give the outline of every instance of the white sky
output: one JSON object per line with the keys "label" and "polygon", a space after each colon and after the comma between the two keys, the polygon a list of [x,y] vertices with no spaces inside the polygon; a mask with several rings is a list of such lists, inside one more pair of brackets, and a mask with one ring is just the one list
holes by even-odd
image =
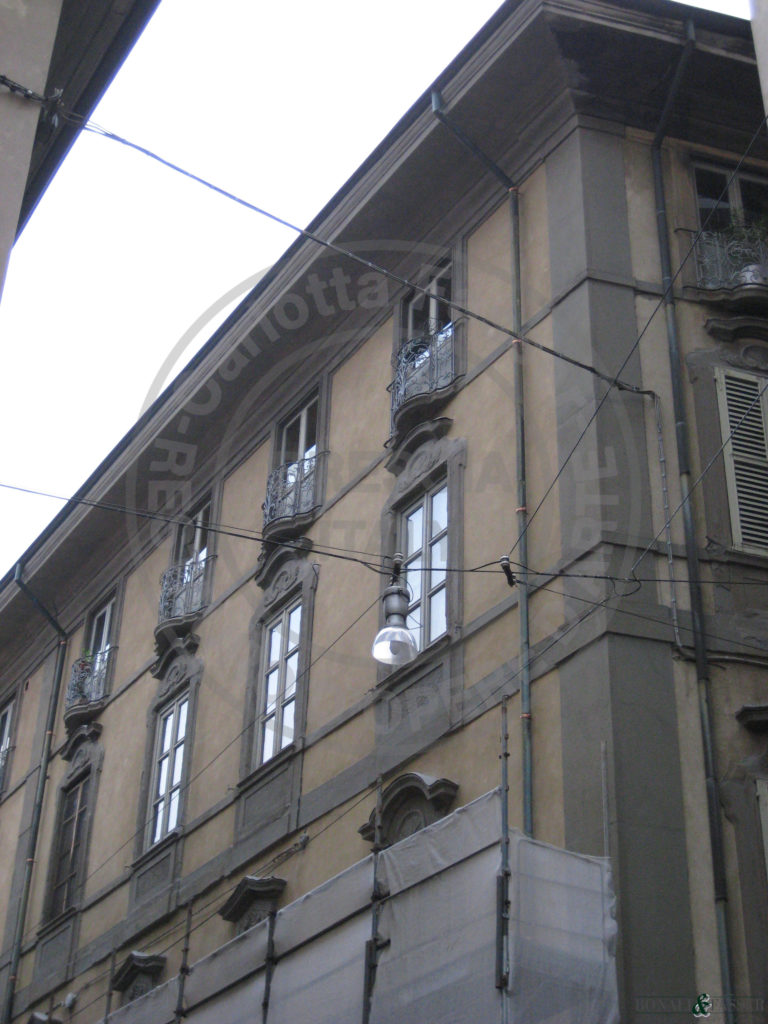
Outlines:
{"label": "white sky", "polygon": [[[13,251],[0,307],[0,355],[5,383],[0,419],[3,439],[0,482],[61,495],[73,493],[132,425],[146,404],[168,382],[166,362],[176,346],[184,351],[177,371],[212,331],[224,296],[274,261],[296,237],[291,233],[115,143],[84,132],[73,147]],[[94,121],[294,223],[306,225],[498,6],[499,0],[387,0],[385,18],[381,6],[354,0],[297,0],[281,4],[235,0],[165,0],[92,117]],[[0,489],[0,576],[9,569],[62,506],[62,502]],[[749,0],[711,0],[698,5],[748,18]],[[193,345],[179,344],[199,317],[206,326]]]}

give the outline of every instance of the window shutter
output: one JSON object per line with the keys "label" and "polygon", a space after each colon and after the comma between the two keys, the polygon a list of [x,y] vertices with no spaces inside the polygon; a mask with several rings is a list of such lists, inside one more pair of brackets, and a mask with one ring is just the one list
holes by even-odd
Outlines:
{"label": "window shutter", "polygon": [[768,548],[768,456],[763,392],[768,384],[768,380],[731,372],[723,372],[720,381],[725,405],[722,426],[724,439],[731,435],[724,448],[735,543],[740,546]]}

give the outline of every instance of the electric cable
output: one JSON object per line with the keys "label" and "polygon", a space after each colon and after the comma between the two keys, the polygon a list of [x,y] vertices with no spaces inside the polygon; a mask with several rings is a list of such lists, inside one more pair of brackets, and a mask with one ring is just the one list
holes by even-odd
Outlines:
{"label": "electric cable", "polygon": [[[369,605],[325,648],[304,668],[297,678],[297,687],[303,683],[310,671],[352,628],[379,603],[381,596],[377,594],[373,602]],[[248,732],[254,723],[250,720],[227,744],[216,752],[213,757],[185,782],[180,792],[186,793],[190,786],[222,756],[229,749]],[[86,874],[82,880],[81,886],[91,879],[125,849],[132,842],[147,829],[151,821],[151,814],[127,839],[108,856]],[[40,928],[44,922],[42,919],[25,930],[25,938],[31,933]]]}
{"label": "electric cable", "polygon": [[[703,225],[695,234],[684,256],[670,280],[669,285],[657,303],[620,365],[615,380],[623,372],[658,313],[664,305],[686,263],[694,251],[698,240],[721,203],[731,183],[739,171],[761,133],[768,117],[764,117],[760,122],[749,143],[727,181],[724,189],[719,198],[710,211]],[[578,448],[610,395],[615,383],[610,381],[610,386],[599,401],[556,474],[533,511],[509,552],[509,556],[514,552]],[[631,389],[638,394],[651,394],[651,392],[636,387]]]}

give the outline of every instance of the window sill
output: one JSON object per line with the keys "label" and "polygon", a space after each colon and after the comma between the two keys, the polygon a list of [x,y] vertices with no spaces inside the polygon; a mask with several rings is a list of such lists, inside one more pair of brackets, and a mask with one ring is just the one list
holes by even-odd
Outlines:
{"label": "window sill", "polygon": [[170,847],[174,846],[183,837],[183,826],[178,826],[145,850],[135,859],[132,865],[132,869],[134,872],[141,869],[147,864],[151,862],[153,858],[162,854]]}
{"label": "window sill", "polygon": [[382,665],[377,683],[377,690],[384,690],[399,686],[401,682],[408,679],[413,674],[418,674],[421,670],[432,667],[433,663],[441,657],[455,642],[450,633],[445,633],[417,655],[413,661],[388,671],[386,667]]}
{"label": "window sill", "polygon": [[273,774],[277,774],[299,751],[302,745],[300,741],[296,741],[284,748],[267,761],[257,766],[244,778],[237,783],[237,788],[240,793],[244,792],[253,786],[266,780]]}
{"label": "window sill", "polygon": [[37,935],[38,939],[45,939],[69,923],[79,912],[79,906],[70,906],[52,918],[45,921],[37,931]]}

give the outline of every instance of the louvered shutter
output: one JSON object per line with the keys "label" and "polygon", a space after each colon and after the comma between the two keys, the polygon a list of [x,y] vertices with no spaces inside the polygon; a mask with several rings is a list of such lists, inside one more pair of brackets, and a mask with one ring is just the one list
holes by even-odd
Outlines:
{"label": "louvered shutter", "polygon": [[720,371],[718,375],[722,432],[725,443],[724,450],[734,544],[738,546],[768,548],[768,451],[765,410],[766,398],[763,394],[768,386],[768,379],[730,371]]}

